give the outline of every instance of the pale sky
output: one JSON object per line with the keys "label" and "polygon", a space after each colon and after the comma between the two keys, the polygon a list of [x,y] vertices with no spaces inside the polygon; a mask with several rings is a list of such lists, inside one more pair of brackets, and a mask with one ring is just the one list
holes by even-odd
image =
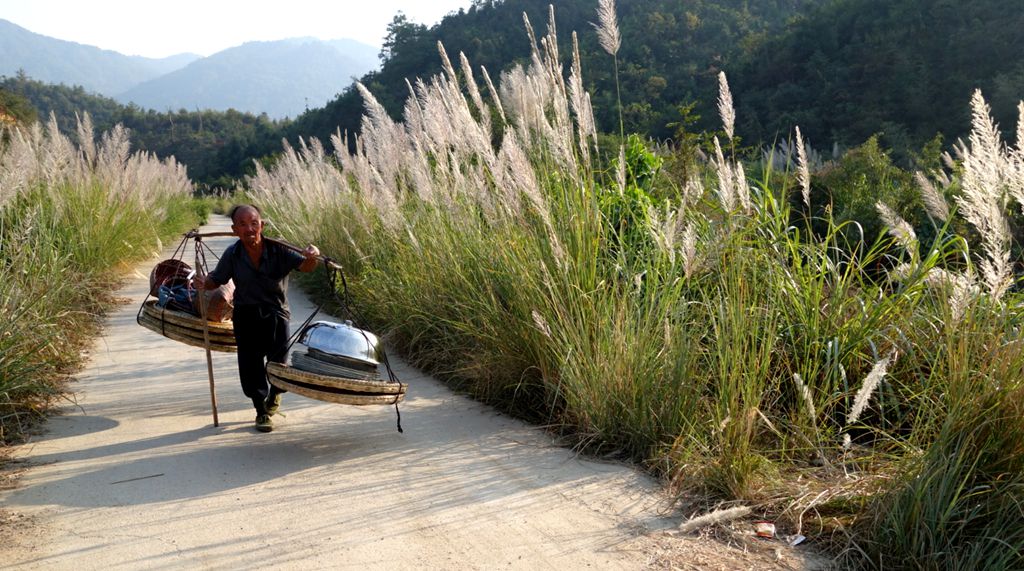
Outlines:
{"label": "pale sky", "polygon": [[158,58],[189,51],[204,56],[250,41],[263,41],[305,36],[327,39],[350,38],[379,48],[394,15],[401,11],[413,22],[432,26],[450,12],[469,7],[471,0],[276,0],[269,2],[246,0],[167,0],[160,2],[141,0],[0,0],[0,17],[38,34],[112,50],[125,54]]}

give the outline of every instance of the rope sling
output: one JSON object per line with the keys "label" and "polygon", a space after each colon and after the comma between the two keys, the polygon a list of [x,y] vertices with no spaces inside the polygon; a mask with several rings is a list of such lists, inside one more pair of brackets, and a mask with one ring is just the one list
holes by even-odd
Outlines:
{"label": "rope sling", "polygon": [[[194,277],[203,278],[208,274],[207,251],[218,261],[219,257],[202,239],[212,237],[234,237],[235,233],[223,232],[200,233],[195,229],[185,234],[169,260],[160,263],[152,272],[150,293],[144,298],[137,314],[138,323],[168,338],[194,346],[204,347],[206,351],[209,382],[214,426],[219,426],[211,350],[230,352],[235,350],[233,326],[229,329],[222,323],[212,323],[207,320],[208,300],[202,291],[196,293],[200,308],[198,317],[165,306],[161,307],[148,298],[154,294],[153,279],[161,280],[156,271],[163,265],[175,272],[180,272],[183,257],[189,240],[194,240],[195,269],[185,277],[176,273],[164,277],[164,282],[175,279],[187,282]],[[363,324],[363,318],[354,307],[342,267],[329,257],[317,256],[323,264],[326,285],[344,316],[348,316],[352,324]],[[393,370],[383,347],[377,347],[377,354],[387,373],[387,383],[397,385],[392,397],[388,397],[389,402],[377,402],[373,404],[391,404],[395,407],[397,431],[403,433],[398,402],[404,398],[404,387]],[[324,306],[325,300],[321,299],[312,312],[287,340],[286,356],[305,330]],[[304,251],[280,239],[263,237],[267,241],[300,253]],[[364,329],[357,327],[368,346],[372,345]],[[195,322],[202,322],[202,338],[199,338]],[[267,379],[275,378],[266,369],[272,364],[268,361],[264,366]],[[342,285],[341,296],[337,288],[339,277]],[[287,365],[276,364],[287,369]],[[184,327],[187,322],[192,328]]]}

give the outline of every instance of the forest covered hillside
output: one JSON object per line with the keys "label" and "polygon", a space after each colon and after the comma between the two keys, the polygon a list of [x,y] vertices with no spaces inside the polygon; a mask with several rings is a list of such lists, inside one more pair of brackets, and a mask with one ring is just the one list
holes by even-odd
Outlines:
{"label": "forest covered hillside", "polygon": [[879,133],[883,144],[897,151],[919,148],[938,133],[944,133],[947,143],[965,134],[970,126],[970,99],[974,90],[980,88],[992,107],[995,120],[1007,129],[1016,123],[1016,107],[1024,94],[1024,10],[1017,0],[978,0],[969,4],[950,0],[835,0],[797,20],[782,34],[766,39],[727,69],[734,92],[741,132],[750,139],[766,140],[785,135],[796,125],[814,142],[854,146]]}
{"label": "forest covered hillside", "polygon": [[[673,133],[668,124],[680,120],[679,106],[694,101],[714,101],[718,70],[768,37],[780,32],[789,21],[823,0],[696,0],[685,3],[671,0],[637,0],[618,3],[618,17],[623,40],[619,56],[621,93],[627,132],[638,132],[662,139]],[[480,0],[467,10],[451,14],[431,28],[396,16],[385,39],[382,68],[363,77],[362,81],[396,118],[408,94],[405,79],[428,78],[441,70],[437,42],[441,42],[454,60],[462,51],[476,71],[485,66],[496,82],[502,70],[527,61],[531,50],[523,21],[524,13],[539,36],[547,29],[550,2],[546,0]],[[571,52],[572,31],[578,34],[585,84],[591,95],[600,130],[619,131],[613,60],[599,48],[592,24],[595,20],[595,0],[567,0],[553,3],[561,50],[566,59]],[[315,136],[325,141],[336,129],[357,131],[364,104],[355,89],[350,88],[337,99],[298,118],[287,131],[290,136]],[[710,127],[713,123],[709,120],[699,126]]]}

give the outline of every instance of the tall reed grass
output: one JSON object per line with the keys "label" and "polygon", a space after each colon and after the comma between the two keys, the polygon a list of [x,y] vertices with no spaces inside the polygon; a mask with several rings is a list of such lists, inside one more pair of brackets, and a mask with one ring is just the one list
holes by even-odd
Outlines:
{"label": "tall reed grass", "polygon": [[[442,47],[443,73],[410,85],[403,123],[394,122],[363,85],[367,111],[353,153],[339,132],[329,156],[318,141],[301,141],[268,170],[259,167],[249,186],[280,232],[315,242],[349,268],[354,298],[369,322],[415,362],[482,398],[571,435],[581,447],[641,462],[682,490],[701,490],[709,500],[743,501],[776,515],[782,526],[805,532],[847,531],[842,549],[848,563],[870,567],[935,566],[953,549],[965,569],[1021,564],[1020,453],[1021,303],[1010,265],[1005,216],[1024,203],[1024,142],[1010,149],[999,141],[979,94],[974,100],[975,133],[960,147],[956,170],[926,176],[948,182],[943,194],[924,187],[924,204],[937,215],[936,238],[926,249],[897,211],[879,204],[889,235],[864,236],[857,221],[832,219],[833,205],[812,205],[811,155],[797,129],[796,162],[779,170],[777,158],[747,165],[716,139],[714,153],[691,180],[673,182],[661,167],[663,161],[637,139],[600,149],[575,49],[565,79],[553,21],[539,40],[526,22],[533,48],[529,64],[504,71],[496,88],[485,69],[486,99],[464,57],[458,73]],[[722,75],[719,103],[730,139],[733,115],[727,79]],[[977,232],[967,237],[954,234],[948,219],[966,220]],[[618,45],[605,28],[601,42]]]}
{"label": "tall reed grass", "polygon": [[87,114],[78,122],[77,143],[58,130],[54,117],[45,125],[15,126],[5,132],[0,148],[0,332],[0,443],[17,437],[29,421],[37,417],[65,389],[61,382],[72,371],[100,313],[113,300],[109,291],[129,263],[155,255],[162,240],[196,222],[196,212],[190,198],[192,187],[184,168],[171,160],[162,161],[144,153],[130,153],[128,133],[120,126],[96,139]]}

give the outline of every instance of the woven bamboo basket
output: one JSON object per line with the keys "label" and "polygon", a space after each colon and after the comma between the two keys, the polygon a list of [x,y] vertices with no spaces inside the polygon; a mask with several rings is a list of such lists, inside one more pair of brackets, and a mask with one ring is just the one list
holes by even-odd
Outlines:
{"label": "woven bamboo basket", "polygon": [[[156,306],[157,300],[149,300],[143,304],[143,313],[148,315],[156,319],[202,332],[203,328],[203,323],[201,318],[182,311],[160,307]],[[211,333],[230,333],[233,337],[233,323],[230,321],[207,321],[207,327]]]}
{"label": "woven bamboo basket", "polygon": [[354,405],[390,405],[404,400],[407,384],[351,379],[322,375],[299,370],[282,364],[270,362],[267,366],[268,380],[277,387],[305,397],[332,403]]}
{"label": "woven bamboo basket", "polygon": [[[171,324],[163,323],[152,319],[147,316],[142,316],[138,319],[139,324],[167,338],[192,346],[202,348],[206,347],[201,330],[196,337],[194,331],[180,328]],[[217,340],[211,336],[210,345],[211,351],[230,352],[236,352],[237,350],[234,340]]]}
{"label": "woven bamboo basket", "polygon": [[[149,300],[143,304],[143,308],[138,317],[139,324],[167,338],[192,346],[202,348],[206,348],[202,319],[181,311],[158,307],[155,300]],[[207,322],[211,350],[222,352],[237,352],[232,322]]]}

